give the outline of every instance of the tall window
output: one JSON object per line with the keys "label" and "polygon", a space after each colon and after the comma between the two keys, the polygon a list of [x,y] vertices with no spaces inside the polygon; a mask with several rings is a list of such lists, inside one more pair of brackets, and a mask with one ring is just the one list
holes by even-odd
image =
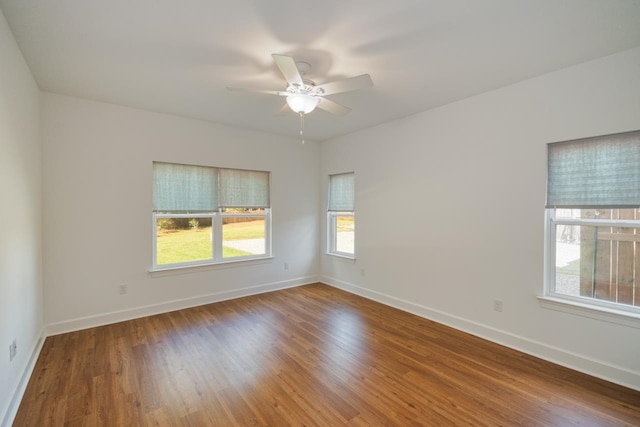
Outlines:
{"label": "tall window", "polygon": [[355,221],[354,204],[355,192],[354,173],[342,173],[344,174],[330,175],[329,190],[328,217],[328,253],[348,257],[354,257],[355,253]]}
{"label": "tall window", "polygon": [[640,313],[640,131],[548,144],[547,220],[547,260],[546,295],[593,306]]}
{"label": "tall window", "polygon": [[153,268],[157,269],[207,264],[264,257],[270,255],[270,201],[269,197],[270,177],[268,172],[220,168],[167,163],[153,162],[153,224],[154,230],[153,253]]}

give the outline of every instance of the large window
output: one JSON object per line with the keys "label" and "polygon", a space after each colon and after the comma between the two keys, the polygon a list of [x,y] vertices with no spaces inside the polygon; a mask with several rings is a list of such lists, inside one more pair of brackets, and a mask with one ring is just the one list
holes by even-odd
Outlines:
{"label": "large window", "polygon": [[546,295],[570,302],[586,304],[594,308],[608,309],[640,313],[640,131],[550,144],[548,148],[547,214],[547,260]]}
{"label": "large window", "polygon": [[344,174],[331,175],[329,185],[328,222],[327,228],[328,232],[327,242],[328,244],[328,253],[341,256],[351,257],[355,257],[355,224],[354,201],[355,190],[354,177],[354,173],[342,173]]}
{"label": "large window", "polygon": [[153,219],[154,234],[153,249],[153,269],[171,268],[265,257],[270,255],[270,228],[269,172],[218,168],[168,163],[153,162],[153,198],[154,202]]}

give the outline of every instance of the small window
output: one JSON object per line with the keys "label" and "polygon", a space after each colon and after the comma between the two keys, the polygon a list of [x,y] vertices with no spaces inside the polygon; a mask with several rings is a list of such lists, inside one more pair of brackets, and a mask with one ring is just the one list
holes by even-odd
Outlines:
{"label": "small window", "polygon": [[612,308],[618,310],[640,313],[640,131],[552,144],[548,147],[547,216],[547,244],[546,248],[547,268],[545,294],[559,299],[586,304],[594,308]]}
{"label": "small window", "polygon": [[328,216],[328,223],[327,227],[328,233],[327,241],[328,247],[327,252],[331,254],[353,258],[355,255],[355,219],[354,204],[355,192],[354,173],[345,173],[330,176],[329,191]]}
{"label": "small window", "polygon": [[162,269],[249,259],[270,256],[270,242],[271,226],[269,194],[269,172],[231,169],[153,162],[153,197],[154,201],[153,220],[154,233],[153,250],[153,269]]}

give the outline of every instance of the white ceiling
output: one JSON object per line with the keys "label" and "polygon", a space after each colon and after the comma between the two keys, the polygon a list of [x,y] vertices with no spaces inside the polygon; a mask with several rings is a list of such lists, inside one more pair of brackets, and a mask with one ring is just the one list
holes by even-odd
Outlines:
{"label": "white ceiling", "polygon": [[290,55],[314,65],[307,76],[318,84],[369,72],[374,82],[373,88],[328,97],[353,109],[349,115],[341,117],[317,110],[307,116],[305,127],[308,139],[322,140],[423,111],[532,77],[640,45],[640,0],[227,0],[0,0],[0,6],[41,89],[48,91],[286,135],[297,136],[298,122],[296,115],[274,116],[284,102],[281,97],[226,91],[226,86],[283,89],[287,85],[272,62],[271,53]]}

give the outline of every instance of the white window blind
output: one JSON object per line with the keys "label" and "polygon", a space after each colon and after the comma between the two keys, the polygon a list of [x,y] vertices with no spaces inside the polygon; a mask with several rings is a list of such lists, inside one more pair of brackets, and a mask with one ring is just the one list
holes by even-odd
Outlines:
{"label": "white window blind", "polygon": [[547,208],[619,208],[640,206],[640,130],[624,133],[548,144]]}
{"label": "white window blind", "polygon": [[350,212],[354,211],[355,186],[354,179],[354,173],[344,173],[342,174],[330,175],[329,196],[328,210],[338,212]]}
{"label": "white window blind", "polygon": [[214,211],[218,209],[217,192],[218,168],[158,162],[153,162],[153,196],[154,212],[185,212]]}
{"label": "white window blind", "polygon": [[220,169],[220,177],[219,181],[220,195],[220,207],[227,208],[267,208],[270,206],[269,185],[269,172],[233,169]]}

